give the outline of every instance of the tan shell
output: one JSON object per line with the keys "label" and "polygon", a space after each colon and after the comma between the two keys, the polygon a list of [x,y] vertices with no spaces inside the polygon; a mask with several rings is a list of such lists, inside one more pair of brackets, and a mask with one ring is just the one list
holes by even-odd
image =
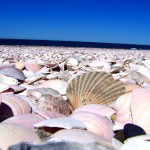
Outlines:
{"label": "tan shell", "polygon": [[73,110],[80,106],[87,104],[93,103],[93,104],[97,103],[104,104],[108,104],[116,100],[119,96],[123,95],[126,91],[124,85],[121,81],[113,79],[112,75],[104,72],[88,72],[90,73],[85,73],[78,76],[72,80],[70,82],[67,88],[66,94],[70,102],[71,106],[71,110]]}
{"label": "tan shell", "polygon": [[25,141],[26,142],[35,143],[39,143],[40,141],[40,139],[33,131],[26,128],[18,125],[5,123],[1,123],[0,126],[0,146],[3,150],[7,150],[7,148],[11,145],[17,144],[17,143]]}

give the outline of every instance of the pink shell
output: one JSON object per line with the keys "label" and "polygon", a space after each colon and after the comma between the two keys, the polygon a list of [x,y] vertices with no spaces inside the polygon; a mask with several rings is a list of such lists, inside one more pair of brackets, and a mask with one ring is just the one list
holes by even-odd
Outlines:
{"label": "pink shell", "polygon": [[111,117],[112,113],[113,114],[117,112],[113,109],[107,106],[99,104],[86,104],[88,105],[84,105],[80,107],[79,107],[72,112],[74,113],[82,111],[90,112],[103,116]]}
{"label": "pink shell", "polygon": [[113,124],[110,120],[103,116],[98,115],[90,112],[76,112],[78,113],[73,113],[70,117],[77,119],[78,119],[86,125],[88,131],[89,131],[93,132],[101,136],[103,136],[107,139],[111,141],[114,135],[113,130]]}
{"label": "pink shell", "polygon": [[33,124],[34,126],[34,124],[44,120],[44,118],[39,116],[40,115],[32,114],[27,114],[23,115],[18,115],[11,117],[8,119],[7,119],[1,123],[10,123],[19,125],[33,130],[34,128]]}
{"label": "pink shell", "polygon": [[24,127],[18,125],[5,123],[1,123],[0,126],[0,145],[2,149],[6,150],[10,145],[17,144],[24,141],[24,142],[35,143],[39,143],[40,141],[39,137],[31,130],[28,129]]}
{"label": "pink shell", "polygon": [[103,142],[102,141],[108,142],[108,140],[102,136],[99,135],[92,132],[80,129],[73,129],[69,130],[61,130],[51,135],[51,138],[56,138],[64,141],[71,142],[84,143],[101,142],[99,141]]}
{"label": "pink shell", "polygon": [[[6,108],[10,108],[14,116],[15,115],[24,114],[31,113],[31,108],[29,104],[25,101],[19,97],[15,96],[17,95],[9,94],[4,94],[0,95],[2,96],[2,103],[0,107],[1,110],[4,109],[2,104],[9,106]],[[6,111],[7,113],[7,110],[3,110]]]}
{"label": "pink shell", "polygon": [[65,115],[63,114],[58,113],[53,111],[43,110],[37,110],[39,111],[34,112],[36,111],[33,112],[46,119],[60,118],[65,117]]}
{"label": "pink shell", "polygon": [[142,127],[149,135],[150,133],[150,127],[149,129],[150,123],[150,116],[149,118],[150,110],[150,89],[138,88],[129,93],[122,96],[116,101],[116,114],[117,112],[116,118],[116,122],[122,126],[127,123],[133,123],[137,125]]}
{"label": "pink shell", "polygon": [[25,68],[30,71],[37,72],[41,70],[41,66],[35,62],[31,60],[27,60],[29,61],[25,62]]}

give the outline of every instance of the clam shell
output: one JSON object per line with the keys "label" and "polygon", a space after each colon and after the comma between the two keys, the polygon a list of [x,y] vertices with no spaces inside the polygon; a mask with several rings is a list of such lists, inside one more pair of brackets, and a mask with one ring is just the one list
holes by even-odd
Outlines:
{"label": "clam shell", "polygon": [[26,114],[24,115],[17,115],[9,118],[2,122],[3,123],[8,123],[15,124],[28,128],[33,130],[34,128],[33,124],[34,126],[34,124],[39,122],[45,120],[44,118],[36,114]]}
{"label": "clam shell", "polygon": [[2,83],[0,83],[0,93],[9,89],[10,87],[10,85]]}
{"label": "clam shell", "polygon": [[73,110],[80,106],[87,104],[93,103],[93,104],[97,103],[102,104],[108,104],[116,100],[119,96],[123,95],[126,91],[124,85],[121,81],[113,79],[112,75],[104,72],[88,72],[90,73],[85,73],[78,76],[72,80],[70,82],[67,88],[66,94],[69,100],[71,105],[71,109]]}
{"label": "clam shell", "polygon": [[95,133],[101,136],[103,136],[110,141],[111,141],[113,136],[114,136],[113,129],[113,124],[110,120],[103,116],[98,115],[90,112],[76,112],[78,113],[73,113],[70,117],[74,118],[79,120],[85,124],[87,128],[87,130]]}
{"label": "clam shell", "polygon": [[29,61],[25,62],[25,68],[28,70],[33,72],[37,72],[41,70],[41,66],[35,62],[31,60],[27,60]]}
{"label": "clam shell", "polygon": [[26,142],[35,143],[39,143],[40,141],[40,139],[33,131],[26,128],[18,125],[5,123],[1,123],[0,126],[0,145],[3,150],[7,150],[7,148],[11,145],[17,144],[17,143],[25,141]]}
{"label": "clam shell", "polygon": [[141,127],[145,130],[147,134],[150,134],[150,127],[149,129],[150,123],[149,115],[150,113],[150,91],[149,89],[139,88],[137,89],[136,89],[131,92],[121,96],[116,102],[115,106],[116,112],[116,122],[123,126],[127,123],[132,123],[137,125]]}
{"label": "clam shell", "polygon": [[84,105],[80,107],[79,107],[72,112],[72,115],[74,113],[83,111],[88,112],[94,113],[99,115],[108,117],[109,118],[115,113],[117,112],[113,109],[107,106],[99,104],[86,104],[88,105]]}
{"label": "clam shell", "polygon": [[17,85],[19,83],[17,79],[3,75],[4,74],[0,74],[0,83],[8,84],[13,85]]}
{"label": "clam shell", "polygon": [[82,122],[78,120],[73,118],[66,117],[64,118],[58,118],[45,120],[35,124],[34,125],[35,128],[44,128],[48,129],[45,131],[52,133],[53,133],[63,128],[66,129],[86,129],[86,127]]}
{"label": "clam shell", "polygon": [[15,67],[21,70],[23,70],[24,66],[25,68],[25,63],[23,61],[19,61],[15,63]]}
{"label": "clam shell", "polygon": [[34,113],[39,114],[37,115],[44,117],[42,118],[48,119],[57,118],[66,117],[66,116],[60,113],[54,112],[54,111],[40,110],[36,110],[38,111],[34,111]]}
{"label": "clam shell", "polygon": [[66,81],[60,80],[49,80],[44,82],[37,87],[42,88],[51,88],[56,90],[61,94],[66,94],[66,90],[68,83]]}
{"label": "clam shell", "polygon": [[[1,111],[1,113],[5,114],[3,113],[5,112],[6,114],[4,115],[8,115],[7,114],[7,109],[9,109],[12,111],[13,115],[26,114],[31,112],[31,108],[29,104],[19,97],[16,96],[12,94],[6,94],[2,95],[2,103],[0,107]],[[7,107],[7,108],[6,110],[5,104]]]}
{"label": "clam shell", "polygon": [[99,135],[92,132],[80,129],[77,129],[65,130],[66,129],[58,131],[50,136],[52,137],[50,138],[56,138],[64,141],[71,142],[83,143],[87,143],[91,142],[89,143],[104,141],[108,142],[108,140],[102,136]]}
{"label": "clam shell", "polygon": [[10,77],[20,80],[24,81],[25,79],[25,77],[22,71],[21,70],[14,67],[8,67],[10,68],[5,68],[0,70],[0,73],[9,77]]}

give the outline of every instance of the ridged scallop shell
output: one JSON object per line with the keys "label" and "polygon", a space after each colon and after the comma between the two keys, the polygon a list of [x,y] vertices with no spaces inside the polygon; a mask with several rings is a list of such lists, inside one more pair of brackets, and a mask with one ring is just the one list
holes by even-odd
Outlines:
{"label": "ridged scallop shell", "polygon": [[20,69],[13,67],[8,67],[10,68],[5,68],[0,70],[0,73],[9,77],[10,77],[20,80],[24,81],[25,79],[25,77],[23,73]]}
{"label": "ridged scallop shell", "polygon": [[7,150],[7,148],[11,145],[18,144],[19,142],[23,142],[38,143],[40,142],[40,139],[33,131],[26,128],[18,125],[5,123],[1,123],[0,126],[0,146],[3,150]]}
{"label": "ridged scallop shell", "polygon": [[104,72],[88,72],[90,73],[85,73],[78,76],[72,80],[70,82],[67,88],[66,94],[69,100],[71,105],[71,109],[73,110],[80,106],[87,104],[94,103],[104,104],[108,104],[116,100],[119,96],[123,95],[126,91],[124,85],[121,81],[113,79],[112,75]]}
{"label": "ridged scallop shell", "polygon": [[90,112],[78,112],[74,113],[69,117],[77,119],[84,123],[86,126],[88,131],[94,132],[95,133],[101,136],[103,136],[110,141],[111,141],[114,135],[113,130],[113,125],[112,121],[111,121],[105,117],[100,115],[95,114]]}

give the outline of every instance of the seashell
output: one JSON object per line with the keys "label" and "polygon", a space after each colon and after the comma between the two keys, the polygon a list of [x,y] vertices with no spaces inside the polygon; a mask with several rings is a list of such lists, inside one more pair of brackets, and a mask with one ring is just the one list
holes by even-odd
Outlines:
{"label": "seashell", "polygon": [[70,110],[69,105],[62,97],[59,92],[53,89],[49,88],[39,88],[35,89],[32,89],[27,91],[27,94],[32,103],[38,107],[39,109],[44,110],[48,110],[53,111],[64,114],[64,115],[68,115],[70,114]]}
{"label": "seashell", "polygon": [[66,94],[66,90],[68,83],[66,81],[60,80],[56,79],[58,80],[49,80],[44,82],[37,87],[42,88],[51,88],[58,91],[60,94]]}
{"label": "seashell", "polygon": [[16,124],[30,129],[34,130],[34,125],[33,127],[34,124],[39,122],[45,120],[44,118],[36,114],[27,114],[23,115],[17,115],[9,118],[3,121],[2,123],[7,123]]}
{"label": "seashell", "polygon": [[88,112],[94,113],[98,115],[105,116],[108,118],[109,118],[115,113],[117,112],[113,109],[107,106],[99,104],[86,104],[88,105],[84,105],[80,107],[79,107],[72,112],[72,114],[83,111]]}
{"label": "seashell", "polygon": [[5,68],[0,70],[0,74],[6,75],[6,76],[10,77],[23,81],[25,80],[25,77],[22,71],[21,70],[14,67],[8,67],[10,68]]}
{"label": "seashell", "polygon": [[31,60],[27,60],[29,61],[25,62],[25,68],[28,70],[33,72],[37,72],[41,70],[41,66],[35,62]]}
{"label": "seashell", "polygon": [[125,87],[127,92],[130,92],[134,90],[135,89],[141,88],[142,87],[136,84],[126,84]]}
{"label": "seashell", "polygon": [[121,97],[118,98],[115,104],[116,114],[116,120],[114,121],[123,126],[127,123],[132,123],[141,127],[145,130],[148,135],[150,132],[150,127],[149,129],[150,124],[150,120],[148,114],[149,116],[150,111],[149,106],[150,108],[150,91],[149,89],[139,88],[137,89],[136,89],[131,92],[121,96]]}
{"label": "seashell", "polygon": [[0,83],[0,93],[9,89],[10,87],[10,85],[2,83]]}
{"label": "seashell", "polygon": [[8,84],[12,85],[16,85],[19,84],[18,80],[14,78],[5,76],[6,75],[0,74],[0,83]]}
{"label": "seashell", "polygon": [[115,150],[119,150],[122,146],[124,144],[122,143],[118,140],[114,138],[112,138],[112,145],[117,149]]}
{"label": "seashell", "polygon": [[113,129],[113,124],[110,120],[103,116],[98,115],[90,112],[76,112],[78,113],[74,113],[69,117],[77,119],[84,123],[86,126],[88,131],[94,132],[95,133],[101,136],[103,136],[110,141],[111,141],[113,136],[114,136]]}
{"label": "seashell", "polygon": [[[60,130],[50,136],[53,140],[55,138],[63,141],[70,142],[85,143],[89,143],[89,142],[91,143],[98,142],[98,143],[103,141],[108,142],[110,142],[105,138],[104,137],[92,132],[80,129],[74,129],[68,130],[62,129],[64,130]],[[51,140],[50,138],[49,142]]]}
{"label": "seashell", "polygon": [[15,63],[15,67],[18,69],[23,70],[24,66],[25,68],[25,63],[23,61],[19,61]]}
{"label": "seashell", "polygon": [[34,125],[35,128],[45,128],[46,131],[52,133],[54,133],[59,130],[63,128],[64,129],[86,129],[86,126],[79,120],[72,118],[66,117],[64,118],[58,118],[45,120],[35,124]]}
{"label": "seashell", "polygon": [[32,71],[23,70],[23,72],[26,78],[29,78],[35,76],[35,73]]}
{"label": "seashell", "polygon": [[10,88],[13,89],[15,93],[22,92],[22,91],[26,90],[26,88],[21,86],[15,85],[10,85]]}
{"label": "seashell", "polygon": [[19,97],[16,96],[12,94],[4,94],[6,95],[1,95],[2,99],[2,104],[1,102],[0,109],[1,121],[3,121],[2,115],[4,118],[5,116],[5,120],[6,119],[15,115],[24,114],[30,113],[31,112],[31,108],[29,104]]}
{"label": "seashell", "polygon": [[35,109],[34,113],[37,114],[42,117],[46,119],[60,118],[65,117],[66,117],[66,116],[60,113],[59,113],[52,111],[42,110],[38,110],[36,111]]}
{"label": "seashell", "polygon": [[71,110],[73,110],[80,106],[87,104],[93,103],[93,104],[97,103],[102,104],[108,104],[114,101],[120,96],[126,92],[125,87],[121,81],[113,79],[112,75],[104,72],[88,72],[90,73],[85,73],[78,76],[72,80],[70,82],[67,88],[66,94],[70,102],[71,108]]}
{"label": "seashell", "polygon": [[78,63],[77,59],[73,58],[69,58],[67,62],[67,66],[71,66],[75,67],[79,64]]}
{"label": "seashell", "polygon": [[128,149],[133,150],[149,150],[150,148],[150,141],[149,143],[150,139],[150,135],[140,135],[142,136],[138,136],[130,138],[125,141],[125,145],[124,143],[120,150],[130,150]]}
{"label": "seashell", "polygon": [[17,144],[17,143],[25,141],[26,142],[35,143],[35,144],[40,142],[40,139],[33,131],[26,128],[18,125],[5,123],[1,123],[0,126],[0,143],[1,143],[0,145],[3,150],[7,150],[7,148],[11,145]]}

